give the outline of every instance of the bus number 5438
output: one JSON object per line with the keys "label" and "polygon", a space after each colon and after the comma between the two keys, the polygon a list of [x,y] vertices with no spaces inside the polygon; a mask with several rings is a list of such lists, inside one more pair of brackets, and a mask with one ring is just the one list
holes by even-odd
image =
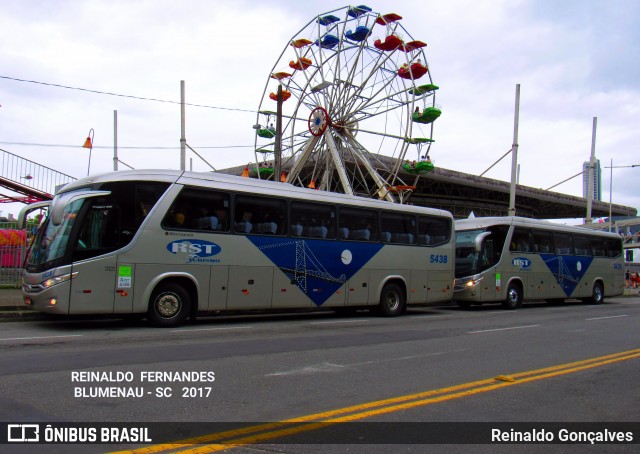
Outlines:
{"label": "bus number 5438", "polygon": [[441,255],[434,254],[430,255],[430,263],[447,263],[448,261],[448,256],[446,255]]}

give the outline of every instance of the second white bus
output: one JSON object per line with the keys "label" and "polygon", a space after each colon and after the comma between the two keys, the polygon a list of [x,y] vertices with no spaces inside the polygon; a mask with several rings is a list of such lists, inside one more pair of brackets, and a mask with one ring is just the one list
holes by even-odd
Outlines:
{"label": "second white bus", "polygon": [[456,278],[453,298],[461,307],[490,302],[501,302],[505,308],[513,309],[521,306],[523,300],[546,300],[550,302],[560,302],[570,298],[578,298],[586,302],[601,303],[604,298],[623,294],[624,288],[622,241],[618,235],[574,226],[567,226],[550,222],[519,217],[490,217],[459,220],[455,222],[456,236]]}

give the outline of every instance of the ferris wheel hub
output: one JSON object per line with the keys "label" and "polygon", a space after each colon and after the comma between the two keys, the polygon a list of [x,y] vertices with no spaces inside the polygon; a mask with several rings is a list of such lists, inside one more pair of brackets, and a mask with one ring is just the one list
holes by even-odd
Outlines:
{"label": "ferris wheel hub", "polygon": [[331,124],[329,114],[324,108],[320,107],[316,107],[311,113],[309,117],[308,124],[309,130],[313,136],[317,137],[323,134],[327,127]]}

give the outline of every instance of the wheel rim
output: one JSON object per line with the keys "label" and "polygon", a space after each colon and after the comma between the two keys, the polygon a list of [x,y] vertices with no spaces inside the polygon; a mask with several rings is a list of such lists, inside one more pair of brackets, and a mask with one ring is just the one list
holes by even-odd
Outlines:
{"label": "wheel rim", "polygon": [[158,315],[164,318],[170,318],[174,317],[179,313],[181,306],[181,300],[176,294],[172,293],[164,293],[159,295],[155,302],[155,308]]}
{"label": "wheel rim", "polygon": [[519,294],[516,288],[510,288],[508,292],[508,299],[509,303],[513,304],[517,304],[519,300]]}
{"label": "wheel rim", "polygon": [[594,293],[593,298],[596,303],[599,303],[601,300],[602,302],[602,289],[599,287],[601,286],[595,286],[594,289]]}
{"label": "wheel rim", "polygon": [[388,310],[392,312],[397,311],[400,305],[400,299],[399,295],[395,292],[389,292],[386,294],[385,301],[385,305]]}

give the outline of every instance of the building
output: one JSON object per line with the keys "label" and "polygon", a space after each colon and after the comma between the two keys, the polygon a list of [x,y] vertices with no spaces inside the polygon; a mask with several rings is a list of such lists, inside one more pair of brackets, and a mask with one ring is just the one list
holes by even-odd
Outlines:
{"label": "building", "polygon": [[[602,192],[601,189],[601,172],[600,161],[596,159],[595,162],[595,166],[593,170],[593,200],[601,201]],[[583,197],[587,199],[589,188],[589,167],[590,161],[583,162]]]}

